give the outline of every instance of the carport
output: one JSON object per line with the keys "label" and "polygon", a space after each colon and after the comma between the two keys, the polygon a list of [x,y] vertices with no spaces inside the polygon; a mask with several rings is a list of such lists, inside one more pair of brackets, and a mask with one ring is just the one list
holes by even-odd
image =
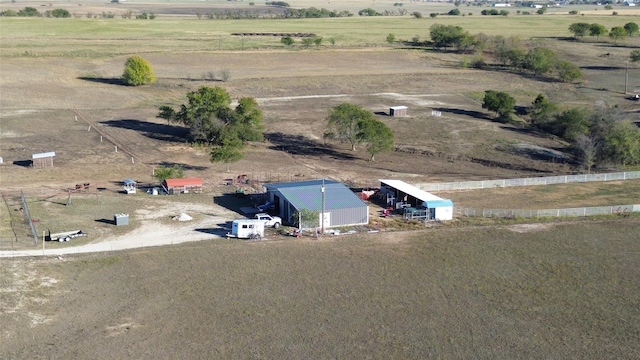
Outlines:
{"label": "carport", "polygon": [[426,214],[426,219],[431,220],[451,220],[453,217],[453,202],[448,199],[444,199],[420,189],[401,180],[384,180],[380,179],[381,185],[380,191],[385,197],[387,206],[397,210],[402,210],[406,208],[422,208],[427,209]]}

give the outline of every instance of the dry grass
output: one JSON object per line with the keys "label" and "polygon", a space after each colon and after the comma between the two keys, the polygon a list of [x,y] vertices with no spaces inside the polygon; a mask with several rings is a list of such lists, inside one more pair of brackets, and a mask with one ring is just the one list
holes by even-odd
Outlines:
{"label": "dry grass", "polygon": [[[640,354],[637,339],[640,334],[638,271],[638,217],[609,221],[582,221],[551,226],[507,227],[482,227],[470,229],[433,229],[411,233],[385,233],[320,240],[288,240],[255,244],[223,240],[166,248],[148,249],[119,254],[68,257],[64,263],[57,260],[10,260],[2,267],[0,279],[14,279],[21,270],[32,275],[19,292],[2,291],[3,304],[11,303],[16,296],[22,296],[21,307],[14,313],[2,312],[3,331],[0,352],[3,357],[137,357],[188,357],[193,356],[229,358],[322,358],[326,357],[377,358],[477,357],[496,358],[544,357],[615,358],[637,358]],[[31,319],[40,319],[45,325],[25,326]],[[39,299],[46,299],[47,306],[37,306]]]}

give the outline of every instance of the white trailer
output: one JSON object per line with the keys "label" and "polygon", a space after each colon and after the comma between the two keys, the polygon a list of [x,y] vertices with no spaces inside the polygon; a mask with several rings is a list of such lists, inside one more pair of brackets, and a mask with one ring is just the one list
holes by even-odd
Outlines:
{"label": "white trailer", "polygon": [[232,237],[236,238],[249,239],[259,240],[264,237],[264,233],[265,223],[263,220],[253,219],[240,219],[232,221],[232,227],[231,232],[227,234],[227,237]]}

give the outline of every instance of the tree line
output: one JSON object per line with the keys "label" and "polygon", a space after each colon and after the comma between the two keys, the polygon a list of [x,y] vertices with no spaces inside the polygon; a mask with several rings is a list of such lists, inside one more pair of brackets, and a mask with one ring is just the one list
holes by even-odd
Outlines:
{"label": "tree line", "polygon": [[634,22],[627,23],[623,26],[617,26],[607,30],[602,24],[579,22],[577,23],[572,23],[568,29],[574,36],[574,38],[582,38],[586,35],[593,36],[598,42],[601,37],[607,35],[616,43],[627,36],[633,36],[639,32],[639,26]]}
{"label": "tree line", "polygon": [[567,60],[562,59],[557,53],[550,49],[540,46],[528,49],[519,37],[489,36],[482,33],[476,35],[472,35],[460,26],[452,25],[433,24],[430,28],[431,45],[436,49],[451,49],[463,53],[474,53],[476,57],[469,65],[478,68],[486,67],[486,63],[483,54],[493,55],[503,66],[507,66],[517,71],[529,71],[537,75],[553,74],[563,81],[572,82],[581,78],[582,73],[578,66]]}
{"label": "tree line", "polygon": [[[593,109],[563,107],[550,101],[540,93],[528,108],[526,118],[530,127],[536,130],[556,136],[568,142],[576,159],[588,172],[596,165],[619,165],[624,166],[640,164],[640,128],[629,119],[627,115],[617,107],[600,107]],[[482,107],[496,113],[496,117],[504,121],[509,121],[514,112],[515,100],[509,93],[491,90],[487,90],[484,97]]]}

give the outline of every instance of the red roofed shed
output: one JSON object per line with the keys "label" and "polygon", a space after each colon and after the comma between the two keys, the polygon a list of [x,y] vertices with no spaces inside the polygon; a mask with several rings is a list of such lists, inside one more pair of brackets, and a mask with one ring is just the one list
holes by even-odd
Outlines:
{"label": "red roofed shed", "polygon": [[162,184],[168,194],[193,193],[201,193],[203,188],[203,180],[200,178],[181,178],[179,179],[166,179]]}

